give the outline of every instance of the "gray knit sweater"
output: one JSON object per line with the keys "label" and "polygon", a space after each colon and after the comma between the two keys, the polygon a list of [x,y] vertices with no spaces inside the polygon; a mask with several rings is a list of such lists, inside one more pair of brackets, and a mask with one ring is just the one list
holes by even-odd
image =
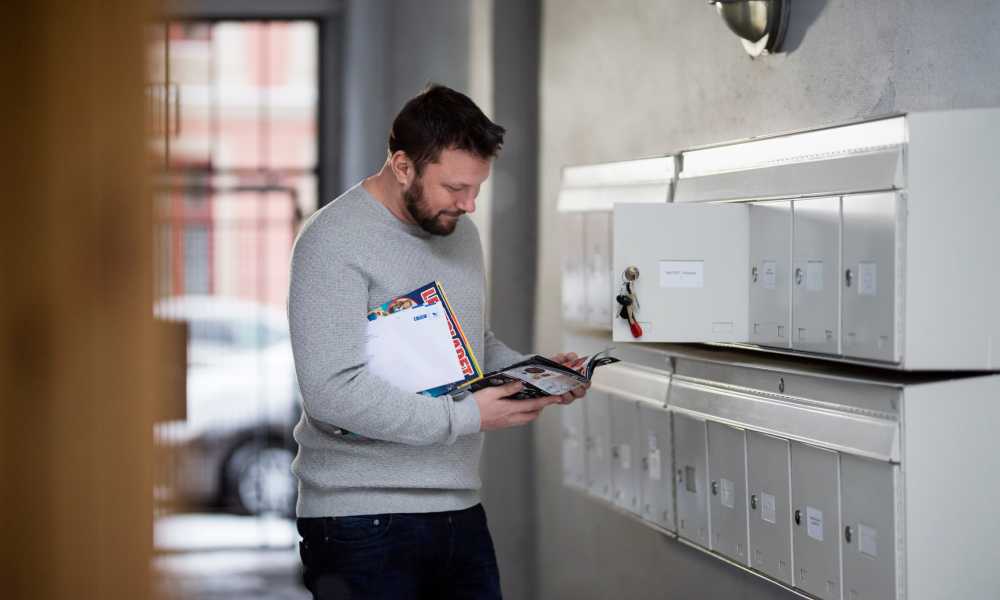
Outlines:
{"label": "gray knit sweater", "polygon": [[[406,512],[428,512],[464,509],[479,502],[479,463],[483,439],[478,408],[471,396],[457,402],[450,396],[432,398],[402,391],[365,369],[367,310],[434,280],[441,283],[482,367],[489,372],[523,358],[495,339],[485,324],[485,282],[479,233],[469,218],[463,216],[451,236],[431,236],[416,226],[401,222],[359,184],[313,215],[303,227],[294,246],[288,308],[292,346],[304,407],[302,418],[293,432],[300,449],[292,467],[299,480],[298,517],[311,517]],[[341,428],[357,435],[337,434]]]}

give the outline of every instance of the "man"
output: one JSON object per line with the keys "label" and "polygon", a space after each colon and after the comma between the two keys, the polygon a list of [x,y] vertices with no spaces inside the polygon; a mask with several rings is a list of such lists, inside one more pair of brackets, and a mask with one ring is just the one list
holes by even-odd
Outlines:
{"label": "man", "polygon": [[[480,498],[479,462],[484,431],[522,425],[533,421],[548,404],[570,402],[586,392],[582,387],[564,396],[515,401],[506,398],[521,389],[515,384],[434,398],[405,392],[367,371],[365,353],[366,314],[370,309],[431,281],[440,281],[473,349],[487,371],[499,369],[523,358],[497,340],[485,325],[485,282],[479,233],[466,214],[475,211],[477,195],[503,142],[504,128],[490,121],[468,97],[442,86],[432,86],[408,102],[393,122],[388,145],[389,155],[381,171],[358,184],[308,219],[296,242],[292,262],[289,313],[293,351],[304,404],[303,416],[294,433],[300,449],[292,468],[299,480],[298,520],[305,582],[316,598],[451,598],[492,599],[501,597],[497,563]],[[554,356],[559,363],[575,363],[575,354]]]}

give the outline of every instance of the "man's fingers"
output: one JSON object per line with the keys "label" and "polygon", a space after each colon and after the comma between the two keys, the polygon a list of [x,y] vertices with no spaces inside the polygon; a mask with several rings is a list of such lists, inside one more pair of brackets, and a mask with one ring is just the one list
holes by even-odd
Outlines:
{"label": "man's fingers", "polygon": [[496,387],[498,398],[503,398],[514,395],[523,390],[523,383],[515,381]]}
{"label": "man's fingers", "polygon": [[517,403],[517,413],[523,413],[539,411],[548,406],[561,400],[559,396],[543,396],[545,397],[513,401]]}

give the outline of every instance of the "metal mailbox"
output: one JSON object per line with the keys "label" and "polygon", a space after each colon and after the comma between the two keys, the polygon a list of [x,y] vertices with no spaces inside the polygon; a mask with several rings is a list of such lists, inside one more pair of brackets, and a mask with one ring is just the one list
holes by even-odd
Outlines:
{"label": "metal mailbox", "polygon": [[612,305],[614,293],[611,276],[611,212],[584,212],[585,282],[587,313],[586,321],[589,325],[606,329],[610,327],[612,316]]}
{"label": "metal mailbox", "polygon": [[609,400],[608,395],[597,390],[591,390],[588,394],[587,400],[583,404],[586,416],[586,435],[585,439],[586,459],[587,489],[590,494],[605,500],[611,500],[611,465]]}
{"label": "metal mailbox", "polygon": [[792,232],[791,219],[791,201],[754,202],[749,208],[750,225],[750,263],[751,275],[749,297],[750,328],[748,341],[759,345],[788,348],[791,342],[790,327],[791,314],[789,296],[791,236]]}
{"label": "metal mailbox", "polygon": [[838,354],[839,347],[840,199],[840,197],[798,200],[793,203],[793,220],[794,224],[792,273],[793,299],[793,328],[792,347],[800,350],[831,354]]}
{"label": "metal mailbox", "polygon": [[575,402],[561,408],[562,430],[562,451],[563,481],[565,485],[582,490],[587,488],[586,469],[585,428],[585,415],[583,403]]}
{"label": "metal mailbox", "polygon": [[638,435],[639,429],[639,413],[636,401],[609,394],[611,425],[611,471],[612,493],[611,498],[614,504],[631,512],[639,513],[639,479],[640,463]]}
{"label": "metal mailbox", "polygon": [[899,220],[903,213],[900,209],[896,192],[847,196],[843,196],[843,269],[842,278],[843,294],[843,352],[846,356],[897,363],[900,358],[895,333],[897,295],[896,278],[897,263],[900,259],[897,251],[896,232],[903,228]]}
{"label": "metal mailbox", "polygon": [[894,508],[896,468],[891,464],[842,454],[840,464],[843,525],[841,531],[844,588],[845,596],[851,600],[871,600],[896,597],[895,513]]}
{"label": "metal mailbox", "polygon": [[582,323],[586,321],[587,314],[586,301],[584,246],[584,213],[569,213],[561,215],[562,255],[561,272],[562,313],[564,319],[570,322]]}
{"label": "metal mailbox", "polygon": [[708,485],[707,472],[707,442],[706,423],[682,413],[674,413],[675,482],[677,514],[677,534],[704,547],[709,547],[709,520],[707,498]]}
{"label": "metal mailbox", "polygon": [[710,421],[707,424],[709,482],[710,542],[713,550],[747,565],[747,510],[745,430]]}
{"label": "metal mailbox", "polygon": [[839,600],[841,596],[839,530],[839,455],[835,452],[792,441],[790,450],[792,499],[794,582],[796,587],[825,600]]}
{"label": "metal mailbox", "polygon": [[789,442],[784,439],[750,430],[747,435],[749,511],[749,557],[751,567],[790,585],[793,583],[792,574],[789,457]]}
{"label": "metal mailbox", "polygon": [[671,414],[661,405],[639,402],[639,421],[640,427],[639,440],[641,457],[640,484],[640,513],[643,518],[671,531],[675,531],[673,503],[674,493],[672,470],[673,460],[673,440],[671,432]]}

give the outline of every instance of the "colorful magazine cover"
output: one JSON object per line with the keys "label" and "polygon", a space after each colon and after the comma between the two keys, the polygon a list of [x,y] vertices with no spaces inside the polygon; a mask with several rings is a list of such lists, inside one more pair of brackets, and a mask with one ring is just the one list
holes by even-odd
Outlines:
{"label": "colorful magazine cover", "polygon": [[441,284],[436,280],[406,294],[397,297],[369,311],[367,317],[370,322],[380,317],[416,307],[441,303],[445,311],[457,359],[464,375],[463,379],[421,392],[422,394],[435,397],[447,394],[462,386],[481,379],[482,371],[471,347],[448,301]]}

